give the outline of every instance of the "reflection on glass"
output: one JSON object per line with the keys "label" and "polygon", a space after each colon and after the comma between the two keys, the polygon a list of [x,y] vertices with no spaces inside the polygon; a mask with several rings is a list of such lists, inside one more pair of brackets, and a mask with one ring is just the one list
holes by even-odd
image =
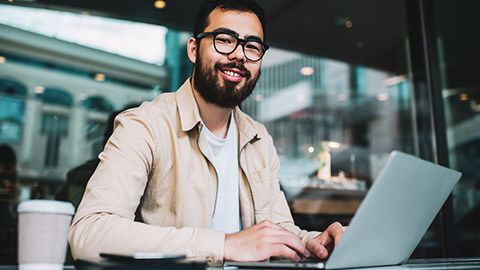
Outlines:
{"label": "reflection on glass", "polygon": [[166,50],[165,37],[167,30],[165,27],[156,25],[100,17],[46,9],[41,9],[7,5],[0,5],[0,23],[55,38],[121,55],[149,63],[160,65],[164,64]]}
{"label": "reflection on glass", "polygon": [[178,61],[181,49],[171,48],[169,56],[165,57],[165,43],[177,43],[185,36],[175,31],[169,31],[164,27],[50,10],[6,5],[0,5],[0,264],[17,264],[17,220],[16,207],[19,202],[30,199],[48,199],[67,200],[78,206],[87,182],[99,161],[97,157],[113,129],[113,113],[152,98],[168,88],[167,68],[163,64],[167,62],[176,77],[172,84],[177,86],[184,75],[176,71],[183,69],[182,61]]}
{"label": "reflection on glass", "polygon": [[[330,181],[363,182],[356,189],[362,190],[371,185],[383,163],[384,156],[394,149],[414,153],[416,144],[413,126],[410,89],[410,84],[405,74],[398,74],[329,59],[299,54],[295,56],[282,57],[283,51],[275,51],[275,58],[287,58],[287,61],[269,65],[269,52],[265,56],[265,63],[255,93],[243,104],[243,108],[248,114],[265,124],[273,138],[281,161],[280,178],[283,186],[319,185],[315,180]],[[329,162],[329,169],[325,168],[325,162]]]}
{"label": "reflection on glass", "polygon": [[435,1],[434,9],[436,37],[439,55],[442,89],[446,122],[449,161],[451,167],[463,173],[462,179],[455,188],[453,194],[453,202],[455,218],[458,252],[457,256],[480,256],[480,127],[480,82],[478,73],[480,37],[476,35],[479,18],[476,12],[480,6],[479,1],[469,1],[461,2],[450,0]]}
{"label": "reflection on glass", "polygon": [[[281,184],[292,207],[296,223],[306,229],[321,230],[336,219],[347,224],[379,172],[389,152],[397,150],[418,155],[421,147],[432,151],[431,145],[419,145],[419,137],[430,138],[434,136],[416,126],[420,112],[415,111],[415,103],[429,104],[427,100],[414,100],[418,89],[414,89],[408,58],[406,18],[402,18],[388,48],[389,69],[332,59],[276,49],[269,50],[263,59],[262,74],[254,92],[242,105],[242,109],[255,119],[265,124],[274,141],[281,163],[279,175]],[[157,33],[149,27],[122,22],[111,28],[111,20],[95,21],[102,18],[94,18],[94,28],[80,30],[101,36],[97,30],[109,32],[105,36],[125,36],[118,34],[119,25],[135,30],[136,35],[126,39],[144,42],[146,36],[155,37],[153,44],[171,44],[165,62],[170,67],[170,74],[157,64],[163,63],[164,52],[153,52],[127,43],[125,39],[102,43],[120,45],[138,52],[151,52],[148,57],[123,54],[155,64],[140,63],[115,54],[123,52],[107,47],[108,53],[90,49],[84,59],[72,62],[52,52],[50,42],[55,42],[55,46],[66,46],[71,54],[86,48],[70,43],[0,25],[0,144],[7,143],[16,154],[18,190],[16,181],[3,182],[2,191],[8,189],[17,201],[32,198],[53,198],[67,177],[83,185],[98,162],[96,156],[103,147],[103,131],[109,124],[108,118],[111,113],[124,108],[127,104],[151,99],[159,94],[159,90],[174,89],[192,69],[184,53],[185,35],[172,31]],[[478,134],[477,130],[480,105],[477,87],[445,87],[446,110],[450,110],[448,121],[452,165],[469,174],[470,180],[457,187],[455,201],[458,224],[468,224],[463,218],[477,208],[480,200],[477,189],[472,188],[478,181]],[[36,15],[46,18],[48,11],[37,9],[24,20],[15,19],[15,15],[0,4],[0,19],[9,24],[48,35],[32,23]],[[24,36],[33,37],[36,41],[31,53],[2,46],[5,38],[15,38]],[[440,250],[439,238],[433,230],[427,232],[425,248]],[[356,41],[355,49],[368,49],[368,41]],[[70,15],[65,20],[87,20],[90,16]],[[347,18],[340,22],[354,31],[353,22]],[[47,23],[51,18],[42,22],[43,31],[52,30]],[[77,204],[82,197],[78,188],[75,192]],[[15,33],[8,37],[2,36],[2,31]],[[101,40],[85,34],[89,41]],[[41,53],[49,48],[50,57]],[[104,63],[117,63],[105,68]],[[79,43],[79,40],[64,38]],[[14,247],[11,242],[6,248]],[[126,70],[115,69],[120,66]]]}
{"label": "reflection on glass", "polygon": [[[0,144],[8,144],[13,150],[17,158],[19,189],[18,197],[19,201],[34,198],[53,198],[64,181],[67,171],[97,156],[103,147],[104,134],[109,114],[125,107],[125,105],[151,99],[158,94],[158,89],[165,88],[162,76],[162,67],[156,65],[143,63],[113,54],[91,49],[88,55],[72,63],[62,54],[57,54],[51,46],[68,48],[72,54],[85,49],[81,46],[46,37],[21,30],[0,25],[2,31],[7,31],[13,34],[0,37],[0,55],[4,61],[0,65]],[[36,44],[26,54],[21,50],[2,45],[19,42],[27,37],[36,39]],[[112,76],[112,71],[99,66],[102,61],[117,61],[127,66],[121,71],[116,71]],[[158,73],[160,78],[152,77],[148,72]],[[105,80],[98,80],[98,74],[102,74]],[[136,71],[132,77],[129,68]]]}
{"label": "reflection on glass", "polygon": [[[264,56],[261,76],[253,95],[242,104],[242,109],[255,119],[265,124],[274,141],[281,162],[279,174],[281,185],[292,208],[295,222],[304,228],[320,230],[333,221],[339,220],[347,225],[383,165],[389,153],[394,149],[418,155],[419,149],[411,82],[404,64],[400,64],[395,70],[383,70],[336,60],[280,50],[274,48]],[[435,233],[430,232],[429,240],[435,239]],[[434,242],[435,248],[439,248],[440,243]]]}

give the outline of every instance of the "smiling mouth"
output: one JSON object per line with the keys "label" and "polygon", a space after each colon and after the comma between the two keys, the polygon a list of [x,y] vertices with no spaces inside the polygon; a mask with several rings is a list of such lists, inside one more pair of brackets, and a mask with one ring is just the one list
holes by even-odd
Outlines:
{"label": "smiling mouth", "polygon": [[242,77],[242,75],[236,72],[229,70],[222,70],[222,72],[230,76],[238,77]]}
{"label": "smiling mouth", "polygon": [[250,78],[250,73],[242,64],[236,63],[227,63],[223,64],[221,63],[217,63],[216,65],[215,63],[215,67],[219,72],[219,73],[223,78],[224,80],[235,83],[239,83],[246,79]]}
{"label": "smiling mouth", "polygon": [[237,69],[221,68],[220,67],[220,72],[225,80],[230,82],[237,83],[241,82],[246,76],[245,77],[245,73]]}

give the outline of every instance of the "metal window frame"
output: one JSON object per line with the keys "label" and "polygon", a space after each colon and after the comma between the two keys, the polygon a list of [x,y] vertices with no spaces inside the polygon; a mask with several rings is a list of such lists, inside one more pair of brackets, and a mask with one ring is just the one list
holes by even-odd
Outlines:
{"label": "metal window frame", "polygon": [[[427,147],[420,150],[420,157],[432,161],[443,166],[449,167],[449,162],[447,138],[444,104],[442,94],[442,83],[441,78],[439,54],[436,35],[434,11],[434,0],[406,0],[407,16],[409,41],[412,55],[411,59],[413,78],[413,83],[416,90],[416,98],[428,100],[427,107],[429,117],[419,117],[417,120],[417,127],[428,125],[432,135],[430,143],[427,138],[420,139],[420,144],[424,143],[432,145],[430,152]],[[450,195],[437,217],[440,225],[442,249],[441,257],[455,257],[457,253],[456,232],[454,221],[454,214],[452,197]],[[420,108],[423,104],[416,103],[416,111],[425,110],[425,108]],[[419,90],[425,90],[425,92],[417,93]]]}

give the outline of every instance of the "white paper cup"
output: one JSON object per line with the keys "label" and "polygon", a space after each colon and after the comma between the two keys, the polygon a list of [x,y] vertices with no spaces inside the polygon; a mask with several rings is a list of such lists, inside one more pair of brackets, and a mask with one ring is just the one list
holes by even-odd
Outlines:
{"label": "white paper cup", "polygon": [[32,200],[22,202],[18,207],[19,224],[18,225],[18,261],[20,270],[30,270],[63,269],[67,247],[68,230],[74,213],[74,208],[72,203],[49,200]]}

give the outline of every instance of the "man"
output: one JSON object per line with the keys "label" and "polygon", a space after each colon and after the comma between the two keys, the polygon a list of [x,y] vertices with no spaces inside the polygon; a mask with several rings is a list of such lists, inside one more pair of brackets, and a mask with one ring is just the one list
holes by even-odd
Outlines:
{"label": "man", "polygon": [[272,256],[284,256],[295,260],[310,256],[327,257],[329,252],[326,247],[338,242],[345,229],[338,223],[331,224],[323,233],[302,231],[294,225],[284,194],[280,190],[277,176],[279,161],[271,139],[264,127],[241,112],[238,106],[252,91],[260,74],[261,59],[268,47],[264,42],[264,11],[252,0],[210,0],[203,4],[198,13],[193,37],[188,40],[188,56],[194,64],[193,74],[176,93],[167,93],[117,117],[115,131],[100,156],[100,163],[90,181],[72,225],[69,238],[74,258],[89,258],[98,256],[99,252],[128,253],[138,251],[148,252],[182,253],[205,260],[209,263],[219,264],[224,260],[249,261],[265,260]]}

